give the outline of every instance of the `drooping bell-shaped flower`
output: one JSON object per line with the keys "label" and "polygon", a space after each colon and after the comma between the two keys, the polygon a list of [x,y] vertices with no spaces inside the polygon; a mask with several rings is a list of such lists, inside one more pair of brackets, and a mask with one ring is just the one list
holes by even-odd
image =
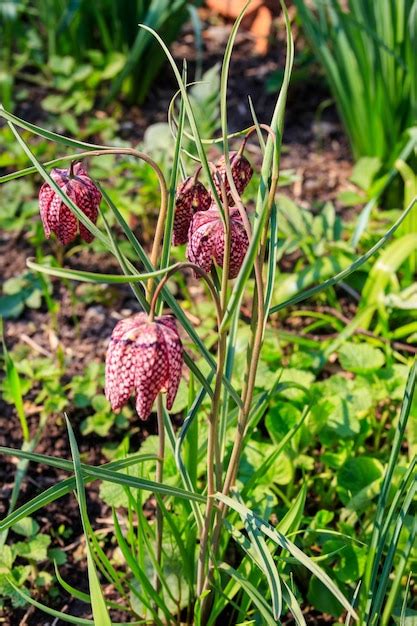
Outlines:
{"label": "drooping bell-shaped flower", "polygon": [[[253,176],[253,170],[248,160],[241,153],[234,151],[229,153],[229,158],[231,166],[232,177],[239,195],[241,195]],[[230,187],[226,172],[225,159],[224,155],[222,155],[215,164],[217,173],[220,174],[221,178],[224,183],[229,206],[233,206],[237,203],[233,199],[230,189]],[[214,176],[214,182],[217,190],[221,199],[222,199],[221,190],[221,186],[218,180],[217,176]]]}
{"label": "drooping bell-shaped flower", "polygon": [[[225,245],[224,226],[218,208],[212,208],[207,211],[196,213],[192,219],[189,231],[189,239],[187,249],[187,257],[189,261],[196,264],[205,271],[210,272],[213,262],[223,268],[224,251]],[[249,245],[247,234],[238,209],[234,208],[229,210],[230,218],[230,232],[231,240],[230,247],[229,278],[235,278],[238,274]]]}
{"label": "drooping bell-shaped flower", "polygon": [[[76,217],[55,191],[48,183],[44,183],[39,192],[39,203],[40,213],[46,237],[50,237],[51,232],[54,232],[60,242],[64,245],[71,243],[79,233],[84,241],[90,242],[95,238],[89,231]],[[56,168],[51,171],[51,177],[69,197],[85,214],[94,224],[97,220],[99,207],[102,195],[96,186],[88,175],[87,171],[81,163],[76,163],[72,169],[62,169]]]}
{"label": "drooping bell-shaped flower", "polygon": [[106,357],[105,392],[113,410],[120,409],[129,399],[132,394],[136,394],[136,409],[140,418],[145,421],[149,416],[158,393],[167,392],[167,409],[171,410],[180,383],[183,358],[183,349],[174,317],[170,315],[163,315],[150,322],[147,314],[142,312],[120,321],[116,325],[112,333]]}
{"label": "drooping bell-shaped flower", "polygon": [[211,198],[209,193],[203,184],[195,179],[195,176],[186,178],[178,187],[176,197],[173,230],[173,245],[180,245],[186,243],[188,238],[188,232],[193,214],[198,211],[206,211],[211,206]]}

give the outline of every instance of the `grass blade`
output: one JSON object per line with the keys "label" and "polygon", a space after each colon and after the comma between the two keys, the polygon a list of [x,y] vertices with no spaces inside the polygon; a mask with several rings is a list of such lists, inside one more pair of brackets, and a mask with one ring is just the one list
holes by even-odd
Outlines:
{"label": "grass blade", "polygon": [[67,416],[65,415],[74,467],[79,506],[83,529],[86,541],[88,576],[92,610],[95,626],[111,626],[111,622],[99,581],[96,569],[95,568],[93,556],[89,538],[89,530],[90,524],[88,518],[84,482],[82,476],[82,471],[80,458],[78,448],[72,428]]}
{"label": "grass blade", "polygon": [[365,254],[361,256],[345,269],[334,276],[322,282],[321,284],[306,290],[289,299],[277,305],[273,306],[270,310],[271,315],[287,307],[305,300],[336,284],[354,272],[375,254],[396,231],[412,209],[417,201],[416,197],[412,201],[393,225],[379,240],[376,244],[369,249]]}
{"label": "grass blade", "polygon": [[280,532],[251,511],[246,506],[227,496],[218,493],[214,496],[223,502],[230,508],[239,513],[245,524],[252,523],[256,524],[259,530],[272,540],[283,549],[288,551],[297,561],[303,565],[323,583],[327,588],[347,611],[352,614],[355,619],[358,619],[356,612],[345,597],[326,573],[294,544]]}

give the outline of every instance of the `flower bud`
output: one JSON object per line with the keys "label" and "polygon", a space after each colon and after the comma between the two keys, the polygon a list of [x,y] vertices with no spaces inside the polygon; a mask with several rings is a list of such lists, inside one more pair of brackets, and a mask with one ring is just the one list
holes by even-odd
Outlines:
{"label": "flower bud", "polygon": [[[229,156],[231,167],[232,175],[238,194],[241,195],[253,176],[253,170],[249,162],[245,156],[241,155],[237,152],[230,152]],[[236,203],[233,198],[231,193],[226,171],[224,154],[222,155],[216,163],[216,172],[220,174],[221,178],[224,183],[229,206],[234,206]],[[214,176],[214,182],[217,190],[222,201],[221,188],[217,176]]]}
{"label": "flower bud", "polygon": [[171,410],[180,383],[183,357],[183,349],[174,317],[170,315],[163,315],[150,322],[147,314],[142,312],[117,323],[111,336],[106,358],[105,393],[114,411],[127,403],[132,393],[136,395],[136,410],[141,420],[147,420],[151,412],[154,401],[160,392],[167,392],[167,409]]}
{"label": "flower bud", "polygon": [[198,211],[205,211],[211,206],[211,198],[209,193],[201,182],[195,180],[195,177],[188,177],[178,186],[175,207],[175,211],[173,229],[173,245],[178,245],[186,243],[188,238],[188,231],[193,214]]}
{"label": "flower bud", "polygon": [[[224,249],[225,245],[224,226],[220,214],[216,208],[211,208],[210,210],[196,213],[192,219],[189,231],[189,239],[187,249],[187,257],[189,261],[196,264],[206,272],[210,272],[213,262],[223,268]],[[229,269],[229,278],[235,278],[239,272],[249,245],[247,234],[238,209],[229,209],[230,219],[230,235],[231,239]]]}
{"label": "flower bud", "polygon": [[[64,245],[71,243],[79,233],[84,241],[90,242],[95,238],[84,225],[80,222],[61,198],[48,183],[44,183],[39,192],[39,203],[40,213],[46,237],[50,237],[51,232],[54,232],[60,242]],[[88,175],[86,170],[81,163],[75,163],[73,170],[56,168],[52,170],[51,177],[88,218],[95,224],[98,216],[98,209],[102,195],[96,186]]]}

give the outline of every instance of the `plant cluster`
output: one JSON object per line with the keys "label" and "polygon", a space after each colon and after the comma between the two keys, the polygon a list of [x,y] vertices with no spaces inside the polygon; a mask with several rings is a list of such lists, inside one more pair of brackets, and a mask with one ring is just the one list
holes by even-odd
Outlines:
{"label": "plant cluster", "polygon": [[[409,432],[417,368],[395,362],[380,295],[390,295],[376,262],[355,321],[345,329],[336,318],[337,338],[308,340],[279,329],[279,312],[341,283],[356,292],[345,280],[365,266],[410,215],[416,200],[414,196],[395,221],[363,255],[354,258],[353,249],[341,239],[339,223],[331,206],[314,218],[277,196],[285,106],[293,59],[293,45],[287,12],[283,6],[287,32],[287,55],[284,80],[269,127],[257,123],[237,135],[245,137],[238,151],[232,150],[227,121],[227,87],[230,59],[242,13],[234,26],[225,53],[220,80],[221,159],[212,164],[207,146],[220,141],[202,139],[184,71],[182,76],[161,38],[149,28],[167,55],[179,85],[178,115],[169,117],[176,143],[169,179],[148,153],[125,147],[98,146],[52,133],[1,109],[0,113],[33,166],[5,177],[9,181],[37,171],[45,181],[39,193],[40,214],[47,238],[53,233],[61,244],[68,245],[79,235],[89,246],[98,243],[119,262],[120,275],[78,270],[28,259],[29,269],[44,276],[108,285],[129,284],[140,311],[115,323],[108,347],[105,371],[105,392],[114,416],[135,394],[138,417],[149,421],[155,402],[158,435],[147,439],[138,453],[119,449],[108,463],[96,467],[82,462],[73,430],[72,410],[65,392],[57,412],[68,409],[66,420],[72,460],[38,454],[30,437],[23,404],[25,381],[37,375],[22,369],[5,347],[6,394],[15,405],[29,449],[0,448],[2,453],[67,471],[69,476],[17,508],[16,492],[0,530],[5,543],[9,529],[28,538],[5,549],[0,584],[3,593],[36,606],[55,618],[74,623],[110,626],[114,608],[126,615],[124,623],[187,624],[245,623],[278,624],[290,613],[297,625],[307,624],[301,606],[306,596],[318,608],[362,624],[387,626],[394,615],[407,620],[407,595],[414,582],[404,580],[415,560],[416,449],[406,464],[400,453],[405,432]],[[88,593],[73,587],[59,573],[60,555],[55,555],[57,581],[66,591],[91,607],[93,621],[71,616],[31,597],[25,585],[34,563],[45,561],[49,540],[39,538],[32,514],[75,490],[80,511],[88,573]],[[161,204],[149,255],[104,186],[93,177],[84,160],[127,155],[148,164],[158,181]],[[210,343],[201,337],[171,289],[173,279],[189,271],[201,280],[215,322]],[[71,162],[69,168],[49,170],[33,153],[18,128],[78,151],[61,159]],[[85,487],[94,480],[101,481],[101,496],[112,508],[114,532],[109,540],[91,527]],[[278,259],[301,246],[309,267],[276,288]],[[85,398],[97,393],[96,370],[71,383],[70,404],[85,409]],[[248,135],[256,132],[264,159],[256,173],[243,153]],[[336,351],[342,371],[315,382],[315,376]],[[305,311],[313,335],[332,317],[325,311]],[[309,452],[311,432],[322,447],[315,477]],[[367,332],[378,315],[377,327],[368,345],[353,343],[355,331]],[[256,202],[251,212],[241,198],[254,175]],[[171,264],[172,245],[186,245],[187,260]],[[91,406],[101,418],[112,413],[101,395]],[[186,415],[177,429],[171,418],[176,398]],[[335,529],[330,527],[336,497],[344,504]],[[108,581],[117,596],[117,604],[104,593],[102,581]],[[42,383],[61,385],[48,368]],[[373,520],[365,511],[370,500],[376,500]],[[386,468],[372,454],[384,448]],[[286,345],[298,342],[298,349],[286,355]],[[399,256],[394,274],[411,253]],[[86,422],[84,433],[91,431],[99,421]],[[242,319],[243,302],[250,312],[245,324]],[[190,176],[187,157],[197,164]],[[365,521],[358,541],[354,529]],[[108,554],[117,547],[118,562]],[[300,477],[310,470],[308,482]],[[336,489],[327,489],[327,479]]]}
{"label": "plant cluster", "polygon": [[[2,102],[10,108],[16,95],[13,82],[18,79],[41,88],[50,84],[56,92],[45,97],[43,104],[45,110],[57,114],[63,114],[67,125],[73,127],[76,122],[71,112],[78,114],[91,110],[96,97],[112,99],[121,92],[132,101],[143,102],[164,60],[160,50],[144,31],[138,31],[137,25],[142,22],[157,29],[167,43],[174,41],[194,4],[189,0],[129,0],[121,4],[106,0],[92,3],[87,0],[75,3],[64,0],[55,1],[43,0],[34,4],[26,0],[15,2],[0,4],[0,34],[2,64],[0,68],[0,90]],[[24,99],[28,93],[26,89],[20,93],[20,99]],[[134,80],[139,71],[141,76],[141,81]],[[106,96],[102,85],[106,85]]]}

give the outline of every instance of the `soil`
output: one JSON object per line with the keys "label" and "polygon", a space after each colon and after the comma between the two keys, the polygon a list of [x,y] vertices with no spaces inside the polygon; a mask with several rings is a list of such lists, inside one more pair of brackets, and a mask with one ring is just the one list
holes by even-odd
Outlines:
{"label": "soil", "polygon": [[[334,109],[330,107],[319,117],[319,104],[330,96],[321,77],[315,73],[309,78],[292,84],[289,95],[281,168],[296,171],[298,181],[284,190],[300,204],[311,205],[330,199],[341,210],[337,199],[340,191],[348,187],[352,167],[349,150]],[[115,307],[109,308],[97,301],[87,306],[80,303],[74,309],[67,289],[56,279],[54,296],[61,301],[57,330],[51,327],[49,314],[45,308],[39,310],[27,309],[17,320],[7,320],[5,337],[9,350],[19,343],[27,344],[35,356],[52,354],[60,344],[69,363],[66,377],[79,374],[92,359],[103,360],[109,335],[116,321],[137,308],[128,288],[117,288]],[[232,132],[252,124],[246,94],[252,95],[258,117],[262,122],[270,119],[276,97],[265,90],[266,79],[273,73],[283,68],[285,48],[281,24],[276,41],[265,58],[251,55],[252,40],[249,32],[238,33],[230,72],[229,127]],[[72,530],[71,545],[67,546],[68,564],[62,568],[62,576],[76,587],[86,591],[86,575],[84,561],[73,557],[80,545],[82,532],[77,504],[73,495],[50,505],[35,516],[43,532],[53,532],[61,523]],[[143,137],[144,131],[149,124],[166,120],[167,107],[176,87],[169,70],[165,68],[144,107],[127,109],[120,134],[129,136],[134,144]],[[26,258],[34,252],[23,236],[0,231],[0,276],[2,281],[25,270]],[[37,449],[41,453],[70,459],[70,452],[62,416],[57,414],[51,417]],[[204,66],[209,67],[220,61],[231,27],[230,23],[211,19],[204,31]],[[31,464],[19,498],[19,505],[67,476],[64,472],[43,466]],[[0,622],[6,626],[62,626],[62,622],[31,608],[7,610]],[[0,446],[21,447],[20,429],[16,415],[9,405],[0,400]],[[104,459],[101,450],[103,440],[96,436],[81,437],[77,426],[83,417],[82,411],[72,416],[83,459],[90,464],[100,464]],[[7,511],[17,459],[1,455],[0,472],[4,479],[0,495],[0,513],[3,517]],[[82,269],[112,271],[112,263],[86,249],[71,259],[69,264]],[[196,58],[191,27],[187,26],[179,42],[171,48],[176,59],[188,58],[191,73]],[[91,517],[97,523],[106,523],[110,511],[98,499],[97,484],[88,488],[88,504]],[[71,614],[91,618],[82,603],[63,594],[61,598],[47,599],[48,603]],[[18,111],[20,115],[41,124],[43,114],[34,102]],[[151,419],[148,430],[142,429],[138,435],[137,444],[156,428]],[[309,624],[328,624],[328,617],[312,615]],[[30,419],[32,431],[36,426],[38,417],[35,413]],[[113,619],[123,621],[126,615],[113,613]],[[74,327],[74,314],[79,323]],[[56,538],[56,545],[63,541]],[[208,16],[202,12],[203,20]]]}

